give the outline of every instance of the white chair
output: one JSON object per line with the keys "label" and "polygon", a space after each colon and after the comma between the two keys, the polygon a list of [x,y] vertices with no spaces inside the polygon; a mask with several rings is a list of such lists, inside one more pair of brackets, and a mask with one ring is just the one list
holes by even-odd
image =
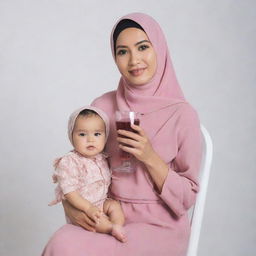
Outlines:
{"label": "white chair", "polygon": [[200,183],[200,190],[197,196],[196,202],[194,206],[191,210],[191,218],[190,222],[191,228],[191,232],[188,249],[187,256],[196,256],[197,254],[199,240],[204,211],[205,203],[206,196],[211,166],[213,149],[211,137],[205,127],[201,124],[201,130],[203,141],[203,153],[199,179]]}

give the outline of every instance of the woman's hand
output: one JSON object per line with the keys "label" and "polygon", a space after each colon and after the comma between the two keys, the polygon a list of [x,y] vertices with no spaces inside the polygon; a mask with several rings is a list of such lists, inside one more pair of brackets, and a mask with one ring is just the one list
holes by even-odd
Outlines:
{"label": "woman's hand", "polygon": [[126,138],[122,137],[118,137],[117,139],[119,143],[119,147],[126,152],[130,153],[134,156],[139,160],[144,163],[152,179],[156,186],[158,193],[161,193],[163,186],[165,180],[168,174],[168,170],[169,170],[168,166],[153,149],[151,144],[144,131],[140,126],[135,125],[131,125],[132,129],[133,129],[138,133],[122,130],[118,130],[118,135],[125,136]]}
{"label": "woman's hand", "polygon": [[89,231],[95,232],[96,230],[95,225],[96,227],[96,223],[87,216],[84,212],[77,209],[72,206],[67,200],[63,200],[62,202],[64,209],[65,213],[69,218],[72,224],[78,226],[80,226]]}
{"label": "woman's hand", "polygon": [[136,125],[131,125],[132,129],[136,132],[132,132],[124,130],[119,130],[117,131],[118,135],[120,135],[123,137],[117,137],[117,141],[119,142],[119,147],[124,151],[130,153],[137,158],[137,159],[146,164],[152,157],[155,153],[156,154],[151,145],[151,144],[144,131],[140,126]]}
{"label": "woman's hand", "polygon": [[91,205],[86,211],[87,216],[91,218],[96,224],[98,224],[102,215],[104,214],[102,210],[101,210],[97,207],[93,205]]}

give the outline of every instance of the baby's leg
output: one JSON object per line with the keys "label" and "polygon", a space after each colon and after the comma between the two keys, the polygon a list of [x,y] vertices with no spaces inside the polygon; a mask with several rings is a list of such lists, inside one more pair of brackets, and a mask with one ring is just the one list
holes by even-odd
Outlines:
{"label": "baby's leg", "polygon": [[123,242],[127,241],[126,240],[124,233],[123,226],[125,222],[124,214],[120,204],[119,202],[111,199],[107,199],[104,203],[103,208],[104,213],[108,216],[110,220],[113,225],[111,234],[119,240]]}
{"label": "baby's leg", "polygon": [[115,224],[123,226],[125,222],[124,214],[120,204],[118,201],[111,199],[107,199],[104,203],[103,207],[103,211],[109,218],[112,223]]}
{"label": "baby's leg", "polygon": [[113,227],[113,225],[109,218],[109,217],[104,214],[98,219],[98,223],[95,225],[96,231],[96,232],[105,233],[109,233],[111,234]]}

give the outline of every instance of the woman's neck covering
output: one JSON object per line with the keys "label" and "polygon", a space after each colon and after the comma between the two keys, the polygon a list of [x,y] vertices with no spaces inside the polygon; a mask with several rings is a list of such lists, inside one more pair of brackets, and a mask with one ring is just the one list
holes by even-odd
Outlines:
{"label": "woman's neck covering", "polygon": [[134,21],[141,26],[147,35],[156,53],[157,59],[157,69],[151,81],[143,85],[133,85],[122,76],[120,79],[116,97],[119,110],[131,110],[143,113],[152,112],[178,103],[185,102],[183,94],[178,83],[170,57],[165,37],[158,23],[151,17],[145,14],[139,13],[132,13],[120,18],[114,27],[111,34],[111,42],[112,54],[115,60],[114,42],[113,37],[115,33],[115,29],[122,20],[127,19]]}
{"label": "woman's neck covering", "polygon": [[76,110],[70,115],[68,123],[68,136],[71,143],[73,146],[73,136],[72,138],[73,131],[75,124],[75,122],[77,118],[81,111],[86,110],[92,110],[94,111],[101,117],[105,124],[105,128],[106,136],[105,140],[107,141],[107,140],[109,133],[109,119],[105,112],[98,108],[91,106],[87,105],[87,106],[82,107]]}

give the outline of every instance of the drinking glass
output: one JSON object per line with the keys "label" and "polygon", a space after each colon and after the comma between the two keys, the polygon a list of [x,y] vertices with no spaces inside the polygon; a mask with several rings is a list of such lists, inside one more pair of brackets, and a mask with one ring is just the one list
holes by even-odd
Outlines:
{"label": "drinking glass", "polygon": [[[116,111],[115,113],[116,127],[117,130],[125,130],[133,132],[137,132],[131,127],[132,124],[139,125],[140,123],[140,118],[141,114],[137,112],[129,111]],[[133,172],[135,168],[135,159],[131,154],[120,149],[119,150],[119,154],[121,161],[121,165],[113,169],[116,171],[127,172]],[[124,137],[126,136],[121,135],[118,136],[126,138]]]}

